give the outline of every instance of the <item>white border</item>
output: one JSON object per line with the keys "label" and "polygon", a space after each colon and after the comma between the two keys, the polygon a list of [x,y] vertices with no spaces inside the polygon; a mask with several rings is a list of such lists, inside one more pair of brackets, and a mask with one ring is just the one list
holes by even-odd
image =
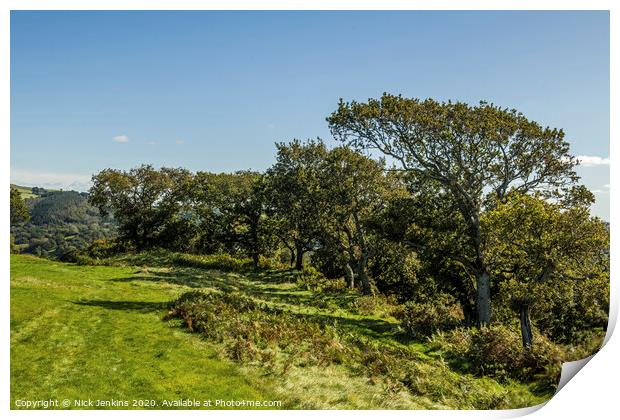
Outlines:
{"label": "white border", "polygon": [[[0,170],[5,181],[10,179],[10,53],[10,10],[139,10],[143,9],[170,10],[280,10],[364,10],[385,9],[408,10],[611,10],[611,68],[610,75],[611,99],[610,106],[611,116],[618,116],[618,75],[620,71],[618,64],[620,2],[599,0],[590,1],[516,0],[479,0],[467,2],[463,0],[424,0],[414,1],[392,0],[375,1],[363,0],[333,0],[263,1],[237,0],[216,2],[184,0],[171,1],[157,0],[63,0],[59,1],[43,0],[5,0],[0,5],[0,102],[1,163]],[[597,419],[616,418],[619,406],[617,392],[620,364],[617,357],[620,347],[617,337],[609,336],[604,348],[588,363],[584,369],[541,409],[532,414],[532,418],[579,418],[588,417]],[[5,222],[1,224],[0,259],[2,266],[4,289],[0,296],[0,307],[4,310],[0,332],[1,347],[0,413],[16,417],[83,417],[104,418],[111,414],[115,416],[145,418],[163,418],[172,415],[166,412],[92,411],[87,412],[9,411],[10,391],[9,351],[10,347],[9,321],[10,317],[9,292],[9,252],[8,193],[1,194],[3,218]],[[262,412],[212,411],[204,415],[226,419],[246,414],[259,418],[283,418],[293,415],[300,418],[309,418],[317,415],[343,419],[368,418],[377,414],[373,411],[328,411]],[[490,418],[515,417],[534,410],[499,411],[381,411],[379,415],[394,418]],[[619,285],[616,279],[618,250],[616,230],[610,216],[612,245],[611,253],[612,303],[609,322],[614,325],[617,318]],[[611,117],[610,138],[618,139],[618,120]],[[175,411],[172,416],[186,418],[197,416],[196,411]],[[618,148],[612,140],[610,146],[611,161],[616,162]],[[612,194],[610,215],[619,210],[616,197]],[[618,172],[613,164],[610,169],[611,179],[617,179]]]}

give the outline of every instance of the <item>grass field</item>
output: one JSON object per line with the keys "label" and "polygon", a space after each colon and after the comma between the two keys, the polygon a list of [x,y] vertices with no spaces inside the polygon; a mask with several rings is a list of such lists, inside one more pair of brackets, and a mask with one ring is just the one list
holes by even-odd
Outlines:
{"label": "grass field", "polygon": [[[477,397],[500,402],[499,407],[512,408],[535,405],[549,398],[549,393],[537,393],[534,386],[513,382],[500,383],[488,378],[477,378],[449,370],[440,357],[429,350],[424,343],[404,341],[395,320],[384,314],[364,315],[353,309],[359,296],[350,292],[331,295],[314,293],[291,283],[287,271],[241,274],[172,266],[162,262],[150,266],[147,260],[125,267],[93,266],[77,266],[21,255],[11,255],[11,405],[17,409],[16,400],[79,399],[128,401],[131,409],[134,400],[154,400],[160,409],[163,400],[280,400],[283,408],[387,408],[408,409],[441,408],[479,408]],[[429,388],[428,394],[388,393],[382,383],[353,373],[345,366],[294,368],[285,375],[266,374],[259,364],[239,365],[225,358],[219,344],[206,341],[180,327],[179,320],[164,321],[168,303],[186,291],[201,288],[240,292],[295,313],[336,323],[347,332],[385,344],[413,349],[425,363],[424,376],[416,379]]]}

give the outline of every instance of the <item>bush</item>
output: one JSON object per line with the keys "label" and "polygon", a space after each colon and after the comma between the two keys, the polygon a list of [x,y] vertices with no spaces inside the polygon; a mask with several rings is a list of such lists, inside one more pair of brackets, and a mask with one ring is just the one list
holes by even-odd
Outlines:
{"label": "bush", "polygon": [[[273,369],[277,367],[285,372],[292,365],[327,365],[333,363],[341,363],[346,353],[345,348],[340,342],[335,329],[327,325],[313,322],[277,308],[272,308],[265,304],[240,294],[233,293],[225,294],[221,293],[187,292],[171,305],[171,309],[168,316],[182,319],[189,330],[201,333],[206,337],[224,344],[227,355],[234,360],[247,363],[256,362],[262,365],[266,363]],[[276,360],[278,353],[280,357]]]}
{"label": "bush", "polygon": [[532,306],[532,320],[541,331],[556,342],[573,345],[577,345],[590,339],[592,331],[596,329],[606,329],[608,320],[610,289],[609,274],[605,273],[594,277],[576,281],[555,282],[553,287],[542,288]]}
{"label": "bush", "polygon": [[259,268],[266,270],[285,270],[289,268],[288,264],[282,262],[278,259],[274,258],[269,258],[261,255],[259,258]]}
{"label": "bush", "polygon": [[73,263],[80,265],[104,265],[103,261],[99,258],[94,258],[90,256],[88,252],[80,251],[75,248],[70,248],[62,253],[58,258],[60,262]]}
{"label": "bush", "polygon": [[111,257],[119,253],[127,251],[127,250],[121,243],[116,240],[103,239],[99,239],[92,242],[87,248],[86,253],[89,257],[97,259],[102,259]]}
{"label": "bush", "polygon": [[58,257],[59,261],[63,262],[72,263],[77,263],[79,258],[80,258],[79,251],[75,248],[70,248],[66,250]]}
{"label": "bush", "polygon": [[498,409],[507,407],[512,397],[504,391],[499,392],[490,385],[474,384],[475,379],[468,375],[460,375],[450,369],[445,363],[438,361],[419,360],[413,353],[401,348],[389,348],[368,343],[360,345],[361,351],[361,373],[368,375],[372,379],[383,378],[387,392],[397,393],[404,389],[415,396],[441,402],[464,409]]}
{"label": "bush", "polygon": [[370,258],[368,266],[370,276],[373,280],[379,292],[388,295],[396,295],[402,303],[406,301],[412,296],[428,295],[433,287],[432,282],[425,278],[419,277],[420,263],[415,253],[408,249],[403,245],[384,240],[380,240],[374,246],[381,252],[377,252]]}
{"label": "bush", "polygon": [[332,279],[337,279],[344,276],[344,268],[347,262],[345,254],[338,252],[334,252],[334,246],[324,246],[313,252],[311,258],[312,266],[318,269],[326,277]]}
{"label": "bush", "polygon": [[270,374],[287,374],[292,367],[343,365],[355,375],[362,375],[372,383],[381,384],[389,395],[404,391],[443,404],[470,409],[488,409],[507,408],[516,397],[497,387],[493,382],[479,383],[470,375],[460,375],[449,368],[443,360],[430,360],[416,351],[403,347],[383,344],[361,336],[352,335],[339,327],[324,320],[308,318],[274,307],[237,293],[206,292],[193,291],[184,294],[171,305],[168,317],[182,319],[184,324],[192,331],[200,333],[208,339],[223,344],[224,353],[232,360],[259,366]]}
{"label": "bush", "polygon": [[365,295],[359,296],[354,299],[347,305],[349,310],[354,313],[362,315],[389,316],[396,312],[401,307],[397,304],[395,295],[386,296],[379,294],[373,296]]}
{"label": "bush", "polygon": [[62,256],[61,261],[65,262],[69,262],[84,266],[84,265],[95,266],[103,265],[107,265],[107,261],[96,258],[93,258],[86,254],[82,252],[77,251],[72,253],[66,254]]}
{"label": "bush", "polygon": [[323,292],[330,293],[340,292],[346,289],[346,285],[342,279],[327,279],[322,273],[312,266],[305,266],[298,277],[297,283],[299,287],[319,293]]}
{"label": "bush", "polygon": [[540,379],[550,386],[557,385],[564,353],[560,346],[555,344],[539,333],[535,334],[532,349],[523,348],[520,333],[517,328],[511,328],[498,324],[482,328],[456,329],[448,333],[441,333],[434,336],[431,340],[431,346],[442,352],[461,367],[475,374],[494,377],[500,379],[506,379],[510,378],[527,381]]}
{"label": "bush", "polygon": [[182,266],[206,269],[212,269],[229,272],[235,271],[240,272],[252,269],[252,260],[248,258],[236,258],[228,254],[222,254],[206,255],[178,254],[172,259],[174,263]]}
{"label": "bush", "polygon": [[429,337],[439,331],[447,331],[462,325],[464,318],[463,310],[459,303],[451,296],[446,294],[436,294],[431,302],[426,302],[422,303],[414,302],[408,302],[403,305],[400,311],[395,312],[395,316],[401,321],[401,325],[404,330],[415,337],[422,338]]}

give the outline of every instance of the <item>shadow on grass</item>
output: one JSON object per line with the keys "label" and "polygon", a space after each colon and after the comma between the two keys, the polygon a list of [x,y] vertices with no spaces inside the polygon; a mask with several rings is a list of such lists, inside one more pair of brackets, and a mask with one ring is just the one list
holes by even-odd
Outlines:
{"label": "shadow on grass", "polygon": [[228,276],[216,272],[203,274],[198,274],[189,270],[176,270],[168,272],[154,272],[146,274],[137,274],[129,277],[114,278],[107,280],[113,282],[120,282],[127,283],[135,281],[140,281],[156,283],[164,283],[194,288],[214,287],[226,292],[230,292],[239,290],[238,282]]}
{"label": "shadow on grass", "polygon": [[160,311],[168,308],[169,302],[157,302],[135,301],[120,301],[98,300],[84,300],[82,301],[77,301],[71,302],[77,305],[96,307],[112,310],[131,311],[135,311],[143,313]]}
{"label": "shadow on grass", "polygon": [[[347,310],[350,304],[359,296],[355,293],[345,291],[337,293],[315,293],[295,287],[297,272],[293,270],[270,270],[235,273],[226,273],[222,271],[180,267],[176,266],[167,271],[138,270],[133,276],[111,279],[107,281],[127,283],[137,281],[141,282],[164,283],[194,288],[215,288],[227,293],[238,291],[273,304],[285,304],[312,309],[316,313],[304,313],[295,315],[322,324],[337,324],[348,331],[365,335],[379,340],[394,340],[406,344],[409,338],[402,333],[394,323],[382,319],[359,316],[348,317],[328,312],[338,309]],[[156,310],[165,308],[166,304],[160,304],[154,307],[145,302],[142,308],[139,302],[109,302],[93,301],[75,303],[124,310]]]}
{"label": "shadow on grass", "polygon": [[378,339],[384,339],[388,336],[392,336],[395,332],[395,325],[384,320],[367,318],[350,318],[334,315],[320,314],[299,314],[299,316],[325,325],[332,325],[336,324],[347,329]]}
{"label": "shadow on grass", "polygon": [[258,281],[265,283],[272,284],[295,283],[299,275],[299,272],[293,269],[287,269],[285,270],[273,270],[255,271],[251,271],[244,273],[248,279]]}
{"label": "shadow on grass", "polygon": [[399,332],[394,324],[387,321],[375,318],[357,317],[349,317],[333,314],[328,314],[324,312],[336,309],[345,309],[358,295],[348,292],[319,294],[300,289],[294,286],[294,280],[297,274],[294,270],[271,270],[243,273],[225,273],[214,270],[176,268],[165,272],[152,271],[148,272],[138,271],[132,277],[115,278],[108,281],[121,282],[141,281],[179,285],[194,288],[204,288],[209,287],[216,288],[226,293],[238,291],[274,304],[284,304],[315,309],[316,313],[296,314],[300,317],[324,324],[338,324],[349,331],[361,333],[379,339],[398,339]]}

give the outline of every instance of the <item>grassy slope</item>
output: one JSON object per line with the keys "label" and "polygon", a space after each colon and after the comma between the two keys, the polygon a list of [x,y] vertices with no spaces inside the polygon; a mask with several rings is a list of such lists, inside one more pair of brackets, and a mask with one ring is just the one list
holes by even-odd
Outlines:
{"label": "grassy slope", "polygon": [[30,187],[18,186],[20,185],[11,184],[11,187],[16,188],[20,193],[22,199],[28,199],[37,197],[38,196],[32,193],[32,188]]}
{"label": "grassy slope", "polygon": [[[472,408],[471,403],[444,397],[441,387],[464,388],[475,387],[477,393],[488,395],[509,395],[510,405],[516,407],[538,404],[550,395],[536,395],[525,385],[516,383],[500,384],[490,379],[466,377],[445,369],[437,369],[438,357],[427,350],[423,343],[402,341],[395,321],[384,315],[359,315],[349,309],[356,295],[349,293],[337,295],[315,294],[289,282],[286,271],[248,275],[168,266],[166,261],[132,259],[129,263],[142,266],[156,264],[159,268],[99,267],[75,266],[23,256],[12,256],[11,274],[11,398],[82,398],[121,399],[146,398],[159,400],[176,398],[281,399],[286,407],[305,408]],[[361,334],[394,346],[408,346],[429,360],[428,383],[438,384],[435,395],[415,396],[405,392],[387,395],[381,383],[354,376],[344,367],[312,368],[296,368],[284,376],[265,376],[258,367],[237,367],[219,356],[220,348],[161,321],[166,303],[190,288],[215,288],[227,291],[238,290],[270,303],[307,316],[335,322],[355,334]]]}
{"label": "grassy slope", "polygon": [[268,392],[269,383],[241,372],[234,364],[219,360],[212,346],[161,321],[167,302],[177,296],[182,287],[165,283],[131,282],[133,269],[112,267],[77,267],[30,257],[11,255],[11,405],[17,399],[121,399],[145,398],[158,400],[183,398],[198,399],[276,399]]}

